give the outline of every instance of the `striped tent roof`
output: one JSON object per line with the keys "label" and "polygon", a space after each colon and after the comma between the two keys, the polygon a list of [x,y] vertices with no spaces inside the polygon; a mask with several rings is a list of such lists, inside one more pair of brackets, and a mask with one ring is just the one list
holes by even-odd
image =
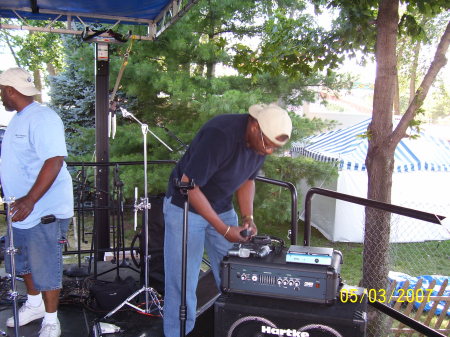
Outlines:
{"label": "striped tent roof", "polygon": [[[365,160],[368,147],[368,141],[364,136],[371,119],[368,119],[348,128],[332,131],[318,135],[309,137],[302,141],[293,144],[292,151],[311,158],[322,161],[339,163],[339,169],[344,170],[366,171]],[[395,161],[394,172],[423,171],[445,171],[450,172],[450,145],[448,141],[422,133],[417,139],[404,138],[397,146],[394,157]]]}

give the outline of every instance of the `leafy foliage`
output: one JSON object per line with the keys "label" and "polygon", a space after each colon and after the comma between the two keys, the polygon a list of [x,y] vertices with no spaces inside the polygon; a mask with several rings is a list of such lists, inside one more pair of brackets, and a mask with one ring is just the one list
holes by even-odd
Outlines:
{"label": "leafy foliage", "polygon": [[339,55],[332,52],[324,42],[327,38],[327,34],[323,28],[317,25],[310,14],[302,14],[295,18],[287,17],[287,10],[278,10],[273,17],[270,18],[265,25],[260,51],[256,52],[241,44],[235,45],[235,50],[237,55],[234,60],[234,66],[244,74],[253,74],[268,73],[272,75],[276,75],[285,74],[288,78],[293,79],[306,76],[309,76],[325,69],[332,71],[342,59]]}

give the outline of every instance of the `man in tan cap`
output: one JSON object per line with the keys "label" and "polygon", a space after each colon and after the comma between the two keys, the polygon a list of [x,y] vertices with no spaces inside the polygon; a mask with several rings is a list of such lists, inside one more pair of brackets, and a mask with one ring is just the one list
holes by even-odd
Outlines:
{"label": "man in tan cap", "polygon": [[[217,285],[220,288],[220,263],[234,243],[249,240],[249,236],[245,237],[240,234],[245,228],[251,232],[250,237],[258,232],[253,219],[253,202],[255,190],[254,180],[266,157],[282,146],[286,144],[290,137],[292,129],[291,119],[285,110],[274,104],[267,105],[261,104],[251,106],[248,114],[233,114],[217,116],[206,123],[197,134],[184,155],[172,172],[164,202],[165,232],[164,252],[165,262],[164,332],[166,337],[176,337],[180,335],[179,312],[181,297],[182,231],[184,198],[174,184],[176,179],[186,182],[193,180],[195,187],[188,192],[190,205],[189,219],[187,275],[186,280],[187,285],[186,294],[187,307],[186,334],[194,328],[196,312],[196,291],[200,267],[205,247]],[[240,226],[232,202],[234,194],[240,209],[241,219]]]}
{"label": "man in tan cap", "polygon": [[[11,206],[14,245],[18,250],[18,254],[14,254],[16,274],[23,276],[27,292],[27,300],[18,313],[18,325],[24,325],[37,319],[43,318],[39,337],[57,337],[61,335],[60,324],[57,317],[60,290],[62,286],[62,248],[69,223],[73,213],[73,194],[72,181],[64,160],[67,155],[63,124],[60,118],[53,110],[34,101],[33,96],[39,93],[27,71],[20,68],[11,68],[0,74],[0,83],[1,99],[7,111],[17,111],[8,126],[3,139],[1,155],[1,183],[6,199],[15,198]],[[5,322],[8,327],[14,327],[16,318],[12,317]],[[12,269],[8,259],[6,259],[6,270]]]}

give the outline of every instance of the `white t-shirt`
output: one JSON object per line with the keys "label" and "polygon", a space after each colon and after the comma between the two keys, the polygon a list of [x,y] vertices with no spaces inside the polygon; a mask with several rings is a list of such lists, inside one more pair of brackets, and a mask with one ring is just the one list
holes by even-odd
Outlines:
{"label": "white t-shirt", "polygon": [[[36,102],[33,102],[15,115],[10,122],[3,138],[1,156],[1,181],[5,199],[12,197],[17,199],[26,195],[34,184],[39,173],[45,161],[50,158],[58,156],[67,156],[63,124],[59,116],[51,109]],[[30,228],[38,224],[42,216],[53,214],[58,218],[69,218],[73,216],[73,192],[72,181],[65,162],[56,179],[48,190],[35,205],[33,211],[25,220],[13,223],[14,227],[25,229]]]}

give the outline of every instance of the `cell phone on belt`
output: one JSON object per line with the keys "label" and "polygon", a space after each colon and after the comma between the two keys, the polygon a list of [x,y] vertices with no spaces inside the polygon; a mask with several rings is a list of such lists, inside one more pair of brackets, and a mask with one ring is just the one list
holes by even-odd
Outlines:
{"label": "cell phone on belt", "polygon": [[53,215],[48,215],[41,217],[41,223],[44,224],[48,224],[56,221],[56,217]]}

